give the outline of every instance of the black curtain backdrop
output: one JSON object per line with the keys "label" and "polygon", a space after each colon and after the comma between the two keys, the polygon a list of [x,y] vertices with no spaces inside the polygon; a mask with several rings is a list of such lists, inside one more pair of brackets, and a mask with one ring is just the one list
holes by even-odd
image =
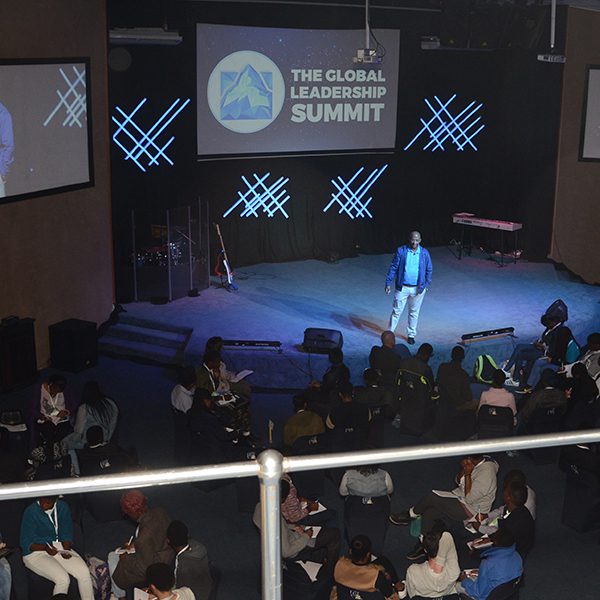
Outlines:
{"label": "black curtain backdrop", "polygon": [[[256,158],[202,161],[196,159],[195,22],[306,28],[363,28],[361,8],[191,2],[157,3],[119,2],[109,1],[109,26],[157,26],[166,21],[183,35],[185,41],[176,47],[128,46],[132,64],[125,70],[109,70],[111,111],[118,106],[130,112],[144,96],[149,100],[136,121],[146,127],[177,98],[192,100],[168,130],[176,138],[167,151],[175,165],[162,164],[143,173],[112,145],[112,189],[115,254],[118,296],[122,299],[131,297],[131,210],[163,213],[165,208],[192,204],[199,198],[209,201],[211,220],[220,223],[233,266],[321,257],[326,260],[363,253],[391,253],[413,228],[422,231],[424,246],[443,245],[460,234],[450,219],[453,212],[468,211],[483,217],[519,221],[525,225],[519,242],[529,260],[545,260],[551,235],[562,66],[536,61],[537,49],[520,47],[491,50],[420,50],[420,36],[439,34],[443,14],[435,12],[373,10],[372,27],[396,27],[401,31],[397,144],[394,153]],[[419,119],[431,116],[423,98],[447,99],[454,93],[462,107],[472,100],[483,102],[482,121],[487,127],[475,140],[479,150],[459,152],[448,145],[446,152],[423,152],[422,145],[402,150],[420,128]],[[272,180],[281,176],[290,178],[285,188],[292,199],[285,205],[289,220],[280,215],[241,218],[238,211],[224,219],[223,215],[244,188],[240,176],[262,175],[270,171]],[[387,164],[387,169],[371,189],[373,219],[351,219],[335,210],[322,213],[334,190],[330,180],[339,175],[347,181],[361,166],[368,173]],[[475,242],[487,238],[486,230],[474,230]],[[560,11],[562,34],[565,13]]]}

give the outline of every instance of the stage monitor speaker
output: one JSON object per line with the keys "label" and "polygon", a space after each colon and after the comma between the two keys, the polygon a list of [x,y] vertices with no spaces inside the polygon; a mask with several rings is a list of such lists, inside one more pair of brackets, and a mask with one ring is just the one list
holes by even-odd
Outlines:
{"label": "stage monitor speaker", "polygon": [[61,370],[75,372],[81,371],[97,363],[98,349],[96,323],[77,319],[69,319],[49,326],[49,335],[51,362],[52,367]]}
{"label": "stage monitor speaker", "polygon": [[341,332],[337,330],[316,328],[309,328],[304,331],[303,349],[308,352],[317,353],[327,353],[333,349],[341,349],[343,345],[343,337]]}

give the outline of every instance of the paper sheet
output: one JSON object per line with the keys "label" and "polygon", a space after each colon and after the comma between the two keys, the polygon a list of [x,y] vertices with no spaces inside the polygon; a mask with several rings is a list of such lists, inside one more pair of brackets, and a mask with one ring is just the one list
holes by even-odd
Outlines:
{"label": "paper sheet", "polygon": [[[322,566],[322,564],[311,561],[297,561],[300,566],[304,569],[311,581],[312,582],[316,582],[319,571]],[[144,598],[139,600],[145,600]]]}
{"label": "paper sheet", "polygon": [[134,600],[149,600],[152,598],[149,593],[146,592],[138,588],[134,588]]}
{"label": "paper sheet", "polygon": [[318,508],[314,511],[307,513],[310,515],[314,515],[324,511],[328,509],[327,508],[319,502],[318,504]]}
{"label": "paper sheet", "polygon": [[458,497],[452,492],[437,490],[433,490],[431,491],[440,497],[447,498],[452,498],[456,499]]}
{"label": "paper sheet", "polygon": [[233,377],[230,381],[234,383],[236,383],[240,381],[246,377],[254,372],[253,370],[242,370]]}

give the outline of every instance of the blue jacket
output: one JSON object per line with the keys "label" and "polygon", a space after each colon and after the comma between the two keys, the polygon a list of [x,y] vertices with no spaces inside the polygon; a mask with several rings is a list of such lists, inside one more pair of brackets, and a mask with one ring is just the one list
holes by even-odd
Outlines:
{"label": "blue jacket", "polygon": [[20,544],[23,556],[31,554],[30,548],[31,544],[44,544],[56,541],[73,541],[73,530],[71,513],[67,504],[63,501],[57,500],[56,505],[57,509],[58,531],[58,538],[52,521],[39,505],[37,501],[28,506],[24,511],[21,524],[20,540]]}
{"label": "blue jacket", "polygon": [[[397,290],[401,290],[402,286],[407,253],[410,249],[407,244],[398,248],[388,271],[385,285],[391,287],[392,280],[395,280],[395,286]],[[425,248],[421,247],[419,259],[419,268],[417,284],[417,293],[421,293],[430,286],[432,274],[432,264],[430,254]]]}
{"label": "blue jacket", "polygon": [[502,584],[517,578],[523,573],[521,556],[517,553],[515,545],[508,547],[492,547],[481,553],[481,563],[479,569],[478,577],[473,580],[467,578],[460,583],[470,597],[476,600],[486,600],[493,589]]}

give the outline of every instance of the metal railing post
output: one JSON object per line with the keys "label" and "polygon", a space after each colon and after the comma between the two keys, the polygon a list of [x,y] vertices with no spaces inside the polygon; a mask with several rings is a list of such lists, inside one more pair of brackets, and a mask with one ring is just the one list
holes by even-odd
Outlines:
{"label": "metal railing post", "polygon": [[259,471],[261,514],[261,543],[262,565],[262,600],[281,600],[282,594],[281,534],[280,480],[283,472],[283,456],[277,451],[270,449],[261,453],[258,457]]}

